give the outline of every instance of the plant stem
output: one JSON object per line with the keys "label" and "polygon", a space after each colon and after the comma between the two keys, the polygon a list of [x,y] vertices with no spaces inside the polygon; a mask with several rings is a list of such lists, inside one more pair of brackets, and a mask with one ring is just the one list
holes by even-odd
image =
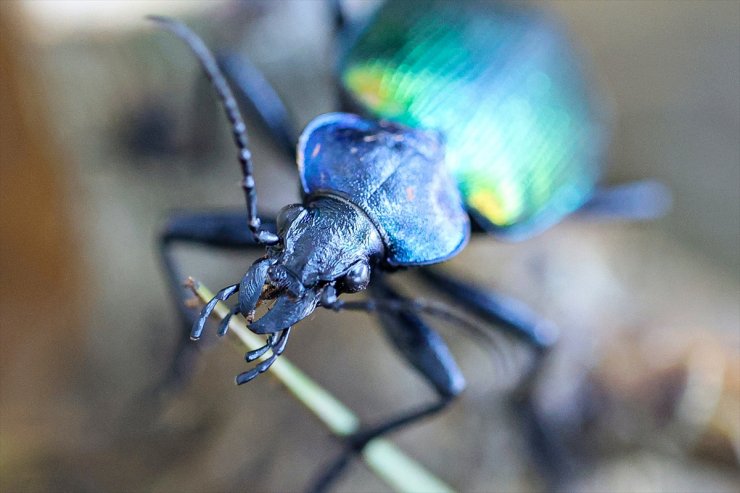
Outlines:
{"label": "plant stem", "polygon": [[[305,406],[334,434],[339,437],[345,437],[359,430],[361,421],[351,410],[285,358],[281,355],[268,370],[286,387],[291,394]],[[386,439],[375,439],[368,443],[361,453],[362,458],[369,468],[395,491],[402,493],[431,492],[449,493],[454,490],[408,456]],[[263,346],[265,340],[246,329],[246,320],[240,316],[235,316],[229,322],[229,332],[239,340],[242,349],[253,350]],[[197,282],[190,282],[191,289],[204,304],[215,296],[208,288]],[[220,301],[213,312],[219,319],[223,319],[229,311],[228,307]]]}

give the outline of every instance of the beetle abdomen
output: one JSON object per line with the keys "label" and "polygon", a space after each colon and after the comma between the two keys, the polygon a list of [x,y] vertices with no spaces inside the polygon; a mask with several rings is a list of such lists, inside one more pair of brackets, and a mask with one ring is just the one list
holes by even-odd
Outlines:
{"label": "beetle abdomen", "polygon": [[371,115],[412,126],[440,129],[447,139],[447,159],[468,209],[495,233],[522,237],[553,223],[582,205],[589,196],[600,173],[605,135],[602,115],[590,97],[582,71],[565,36],[550,17],[489,2],[416,1],[386,2],[375,19],[348,52],[342,64],[341,79],[346,93]]}

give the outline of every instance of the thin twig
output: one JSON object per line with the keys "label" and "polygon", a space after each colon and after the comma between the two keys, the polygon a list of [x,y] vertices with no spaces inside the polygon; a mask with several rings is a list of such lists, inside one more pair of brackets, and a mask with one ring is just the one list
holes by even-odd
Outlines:
{"label": "thin twig", "polygon": [[[334,434],[339,437],[346,437],[359,430],[361,421],[351,410],[281,355],[268,370],[282,383],[291,394],[305,406]],[[361,454],[366,465],[395,491],[405,493],[431,492],[452,493],[452,488],[437,478],[420,464],[407,456],[392,443],[384,439],[373,439],[363,450]],[[240,316],[234,316],[229,323],[229,333],[233,334],[247,350],[254,350],[264,345],[264,339],[246,329],[246,320]],[[189,285],[198,298],[205,304],[215,295],[208,288],[197,282],[190,280]],[[229,310],[226,304],[220,302],[212,313],[221,320],[228,314]]]}

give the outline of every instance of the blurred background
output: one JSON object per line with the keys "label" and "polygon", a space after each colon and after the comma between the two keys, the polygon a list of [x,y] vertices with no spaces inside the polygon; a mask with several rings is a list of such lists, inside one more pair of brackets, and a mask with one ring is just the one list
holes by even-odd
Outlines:
{"label": "blurred background", "polygon": [[[26,1],[0,3],[0,490],[5,491],[299,491],[340,451],[340,444],[269,376],[237,389],[232,377],[244,369],[242,358],[227,344],[206,344],[188,382],[164,397],[149,392],[164,376],[181,331],[157,259],[155,236],[170,210],[243,205],[229,132],[195,63],[180,43],[143,20],[145,14],[171,15],[187,21],[213,47],[247,52],[286,100],[299,129],[314,116],[336,108],[333,40],[329,8],[321,2]],[[536,404],[575,465],[566,491],[738,491],[740,480],[740,8],[739,2],[564,1],[534,5],[560,16],[585,54],[616,115],[607,181],[656,177],[673,189],[674,209],[665,219],[645,224],[584,223],[571,219],[530,241],[512,245],[478,238],[447,266],[454,273],[523,300],[562,328],[562,340],[536,386]],[[469,380],[469,389],[447,413],[392,437],[402,449],[459,491],[540,491],[543,486],[508,398],[516,384],[516,364],[447,328],[443,332]],[[432,395],[398,359],[368,316],[319,312],[296,329],[286,356],[370,423]],[[268,212],[299,199],[296,176],[259,126],[250,129],[261,203]],[[180,252],[185,271],[215,289],[240,278],[253,258],[184,247]],[[357,462],[338,484],[338,491],[385,491],[388,487]],[[369,14],[378,3],[350,1],[347,10],[357,20]],[[399,274],[397,283],[408,292],[418,291],[409,275]]]}

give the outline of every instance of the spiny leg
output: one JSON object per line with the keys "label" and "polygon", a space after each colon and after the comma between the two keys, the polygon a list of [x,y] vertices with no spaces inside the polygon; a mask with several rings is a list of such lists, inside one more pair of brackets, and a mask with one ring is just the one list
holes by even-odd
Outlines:
{"label": "spiny leg", "polygon": [[[503,329],[524,341],[534,349],[535,361],[527,375],[522,390],[513,401],[525,425],[531,445],[539,465],[544,471],[551,487],[555,488],[559,485],[567,466],[560,442],[554,438],[539,416],[532,400],[531,385],[538,374],[548,350],[556,340],[558,331],[551,323],[541,318],[519,301],[483,290],[435,271],[424,270],[423,274],[426,279],[465,308],[488,323]],[[382,293],[389,290],[388,285],[373,285],[375,293],[382,294],[376,298],[364,301],[342,302],[338,300],[333,304],[329,303],[326,307],[337,310],[345,309],[377,312],[386,318],[401,313],[407,316],[424,313],[445,320],[453,322],[477,336],[481,335],[480,327],[473,325],[468,319],[444,304],[417,299],[409,300],[394,296],[383,297]],[[326,470],[315,486],[320,490],[327,488],[349,463],[350,457],[345,453]],[[422,357],[423,353],[414,353],[406,357],[414,365],[414,357]],[[385,430],[381,426],[381,433],[393,430]],[[362,439],[354,443],[367,443]]]}
{"label": "spiny leg", "polygon": [[[404,359],[410,363],[424,379],[436,391],[436,401],[393,417],[378,425],[364,429],[348,438],[347,447],[340,455],[321,475],[312,486],[310,491],[326,491],[348,465],[352,456],[360,452],[365,445],[371,440],[411,424],[441,411],[465,389],[465,380],[447,346],[441,337],[418,316],[417,312],[406,309],[414,306],[381,281],[377,281],[370,286],[371,293],[377,303],[387,302],[388,310],[376,310],[382,326],[393,345]],[[366,310],[372,306],[342,304],[339,309]]]}

